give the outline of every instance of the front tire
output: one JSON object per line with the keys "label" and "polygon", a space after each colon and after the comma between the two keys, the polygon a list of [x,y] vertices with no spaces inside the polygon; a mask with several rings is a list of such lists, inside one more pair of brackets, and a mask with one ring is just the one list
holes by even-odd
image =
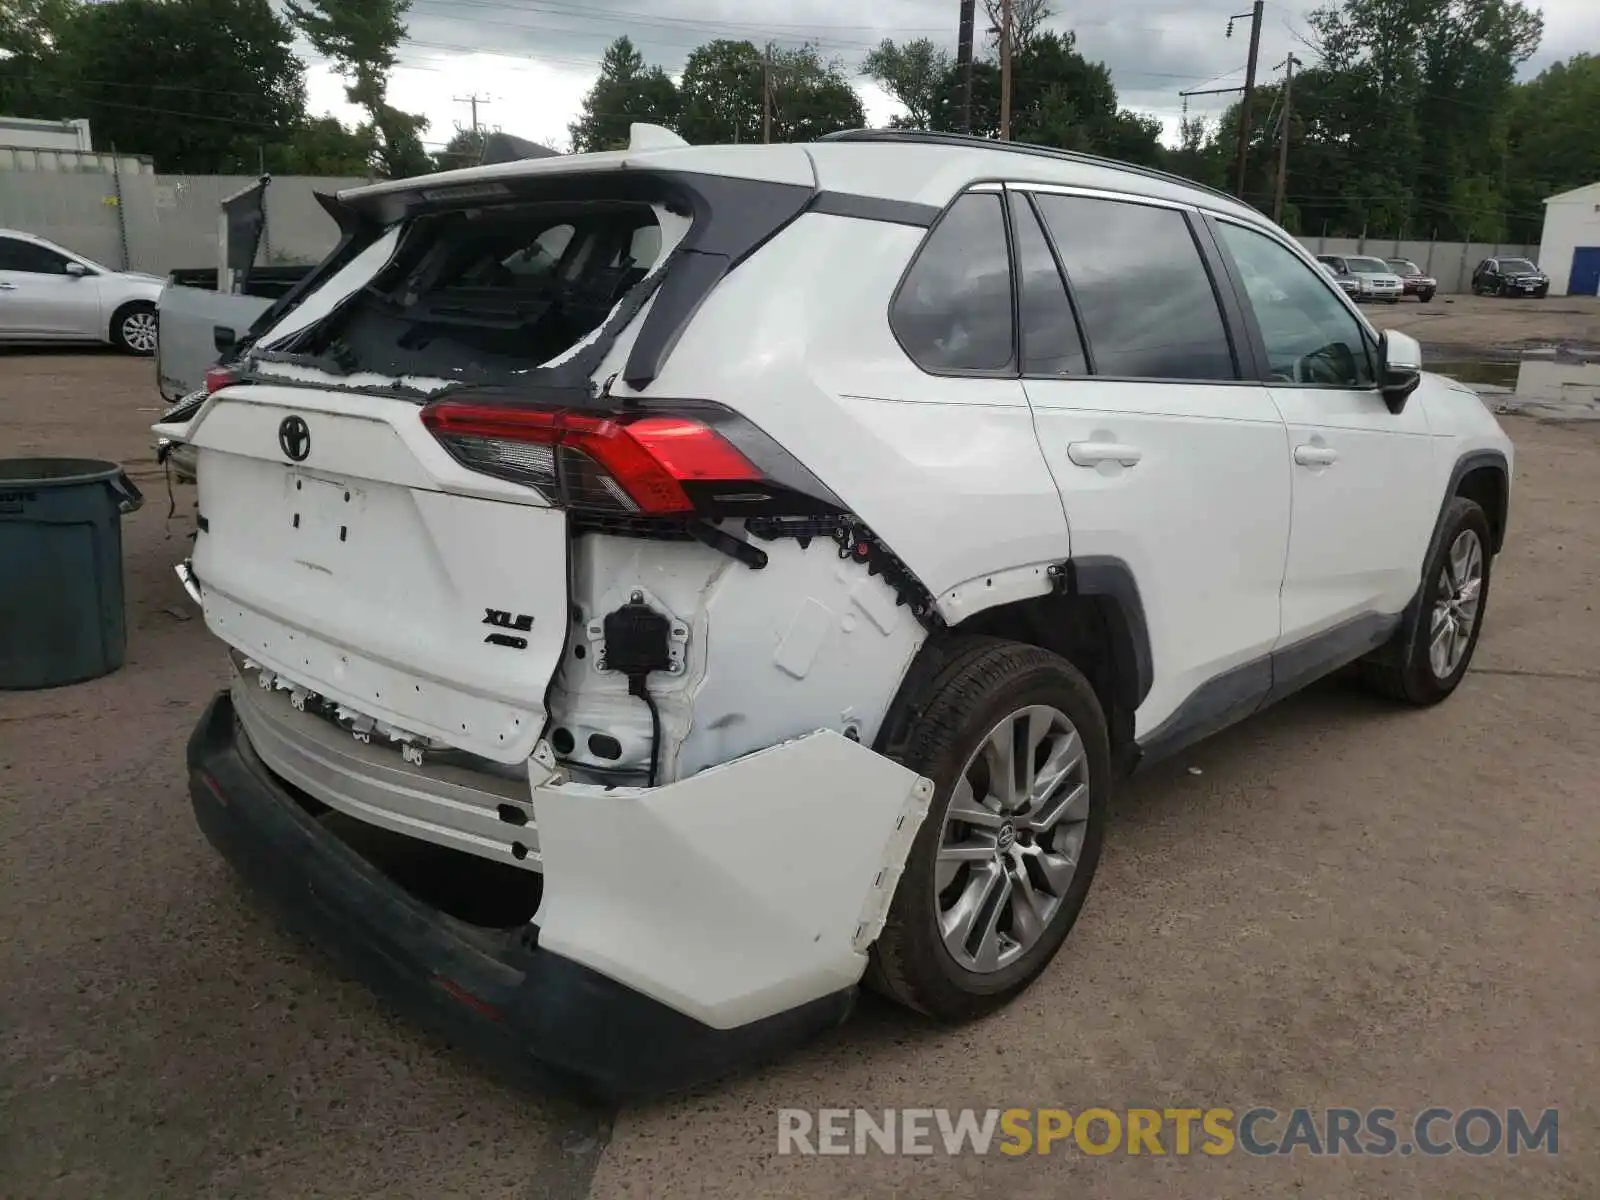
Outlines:
{"label": "front tire", "polygon": [[976,638],[956,652],[930,687],[915,724],[895,758],[935,782],[935,797],[913,843],[881,936],[873,949],[868,983],[893,999],[942,1021],[966,1021],[999,1008],[1024,989],[1051,962],[1079,916],[1098,864],[1111,788],[1109,741],[1102,709],[1089,683],[1069,661],[1042,649],[1012,642]]}
{"label": "front tire", "polygon": [[1418,298],[1420,303],[1426,304],[1432,302],[1435,292],[1420,292]]}
{"label": "front tire", "polygon": [[158,323],[156,305],[147,301],[135,301],[124,305],[116,311],[112,318],[110,330],[112,345],[125,353],[147,358],[155,354],[158,342]]}
{"label": "front tire", "polygon": [[1419,708],[1439,703],[1453,693],[1467,672],[1480,635],[1489,589],[1492,561],[1490,524],[1482,507],[1458,495],[1447,506],[1441,526],[1424,567],[1419,602],[1391,643],[1362,665],[1365,679],[1376,691]]}

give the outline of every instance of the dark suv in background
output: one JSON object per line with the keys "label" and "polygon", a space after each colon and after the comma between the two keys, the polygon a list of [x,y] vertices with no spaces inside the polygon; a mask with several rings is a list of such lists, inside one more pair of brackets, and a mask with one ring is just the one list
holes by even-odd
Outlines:
{"label": "dark suv in background", "polygon": [[1539,298],[1547,296],[1550,285],[1549,277],[1530,261],[1523,258],[1491,258],[1481,261],[1472,274],[1472,293],[1505,296],[1533,296]]}
{"label": "dark suv in background", "polygon": [[1385,261],[1401,279],[1405,296],[1416,296],[1421,303],[1428,303],[1434,298],[1438,287],[1437,279],[1424,273],[1412,260],[1401,258],[1390,258]]}

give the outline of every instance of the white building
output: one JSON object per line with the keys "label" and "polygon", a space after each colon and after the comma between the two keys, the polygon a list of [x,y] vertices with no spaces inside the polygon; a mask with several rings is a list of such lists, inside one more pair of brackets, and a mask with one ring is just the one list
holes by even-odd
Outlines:
{"label": "white building", "polygon": [[1540,246],[1540,267],[1550,276],[1552,295],[1600,295],[1600,181],[1545,199],[1546,214]]}
{"label": "white building", "polygon": [[49,120],[0,116],[0,149],[88,152],[93,150],[88,119]]}

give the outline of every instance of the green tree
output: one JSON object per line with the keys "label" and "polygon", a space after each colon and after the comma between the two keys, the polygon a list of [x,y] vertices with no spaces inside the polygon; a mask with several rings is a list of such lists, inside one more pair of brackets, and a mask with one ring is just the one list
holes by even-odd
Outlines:
{"label": "green tree", "polygon": [[859,98],[839,64],[823,61],[813,47],[771,51],[769,63],[751,42],[720,39],[698,47],[688,57],[680,88],[682,106],[678,132],[692,143],[761,142],[763,134],[763,89],[770,86],[771,136],[774,142],[810,141],[828,132],[865,125],[865,114]]}
{"label": "green tree", "polygon": [[953,68],[951,56],[925,37],[900,44],[886,38],[864,58],[863,70],[907,109],[906,114],[892,118],[891,123],[900,128],[930,129],[942,89]]}
{"label": "green tree", "polygon": [[[1011,137],[1016,141],[1100,154],[1140,164],[1155,165],[1164,162],[1160,121],[1120,108],[1109,70],[1103,63],[1089,61],[1077,50],[1073,33],[1036,32],[1013,56],[1012,117]],[[983,61],[973,64],[972,133],[995,138],[999,130],[1000,70],[993,61]],[[931,110],[930,126],[938,131],[959,131],[963,98],[962,72],[953,63],[946,72]]]}
{"label": "green tree", "polygon": [[371,136],[367,131],[348,129],[333,116],[315,118],[305,117],[288,130],[281,141],[265,148],[265,166],[270,173],[278,175],[367,176],[370,171]]}
{"label": "green tree", "polygon": [[1301,131],[1312,144],[1309,162],[1323,173],[1308,177],[1302,165],[1291,166],[1291,193],[1297,178],[1316,178],[1316,194],[1300,205],[1313,229],[1320,222],[1389,233],[1425,232],[1447,237],[1498,239],[1504,235],[1506,211],[1506,148],[1516,67],[1538,48],[1543,19],[1519,0],[1343,0],[1308,17],[1322,55],[1320,75],[1295,88],[1295,113],[1307,117],[1291,135],[1291,160],[1303,162],[1294,139]]}
{"label": "green tree", "polygon": [[302,118],[305,102],[302,65],[292,52],[292,30],[272,10],[268,0],[107,0],[66,10],[51,31],[56,104],[34,115],[88,117],[98,146],[153,155],[159,170],[175,172],[255,172],[265,148],[279,141]]}
{"label": "green tree", "polygon": [[56,43],[59,31],[78,13],[78,0],[0,0],[0,113],[52,117],[64,115],[65,85]]}
{"label": "green tree", "polygon": [[458,129],[443,149],[432,156],[437,170],[448,170],[478,165],[482,157],[487,130],[467,128]]}
{"label": "green tree", "polygon": [[568,127],[574,152],[617,149],[627,146],[630,124],[640,122],[675,128],[679,120],[680,99],[677,87],[660,67],[649,67],[627,36],[621,36],[609,45],[602,59],[599,77],[585,97],[578,119]]}
{"label": "green tree", "polygon": [[428,124],[423,116],[403,112],[387,102],[388,77],[397,60],[397,48],[408,32],[403,19],[411,0],[285,0],[285,8],[295,26],[301,30],[319,53],[333,60],[346,82],[347,100],[365,109],[370,117],[366,127],[373,141],[374,168],[389,178],[402,178],[431,171],[433,164],[422,147],[421,134]]}
{"label": "green tree", "polygon": [[1512,214],[1510,236],[1517,241],[1537,241],[1542,233],[1544,198],[1600,180],[1600,56],[1585,53],[1549,67],[1536,78],[1516,89],[1513,98],[1508,138],[1507,195]]}
{"label": "green tree", "polygon": [[[1010,16],[1013,53],[1026,48],[1054,14],[1054,9],[1051,0],[1012,0]],[[997,50],[1003,21],[1002,0],[983,0],[983,8],[988,20],[989,40]]]}

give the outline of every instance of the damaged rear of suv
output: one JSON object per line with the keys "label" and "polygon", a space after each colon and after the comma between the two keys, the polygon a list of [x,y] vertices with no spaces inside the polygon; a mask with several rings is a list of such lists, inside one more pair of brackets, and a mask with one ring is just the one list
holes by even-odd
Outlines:
{"label": "damaged rear of suv", "polygon": [[[485,167],[355,189],[328,203],[344,235],[331,257],[260,319],[172,436],[197,453],[199,534],[183,574],[235,665],[188,747],[198,822],[236,867],[387,995],[499,1058],[617,1097],[691,1083],[843,1019],[862,981],[931,1017],[955,1021],[996,1009],[1045,970],[1077,920],[1098,864],[1113,770],[1157,759],[1370,651],[1414,703],[1441,700],[1464,673],[1503,513],[1504,438],[1482,412],[1424,380],[1404,341],[1381,340],[1292,242],[1243,205],[1169,176],[1078,155],[911,134],[852,134],[802,146],[693,147],[638,126],[630,149]],[[1296,539],[1325,547],[1324,512],[1338,530],[1365,520],[1346,561],[1295,552]],[[1418,623],[1431,615],[1451,632],[1450,653],[1425,681]],[[1288,436],[1334,394],[1360,424]],[[1460,563],[1436,564],[1441,498]]]}

